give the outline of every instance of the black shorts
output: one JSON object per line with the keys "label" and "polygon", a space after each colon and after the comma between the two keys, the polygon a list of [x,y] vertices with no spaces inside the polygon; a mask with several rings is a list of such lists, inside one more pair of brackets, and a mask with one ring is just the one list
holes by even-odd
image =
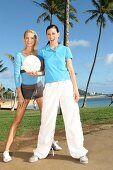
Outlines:
{"label": "black shorts", "polygon": [[39,83],[32,85],[26,85],[22,84],[21,86],[22,94],[25,100],[26,99],[36,99],[42,97],[43,95],[44,86],[43,86],[42,82],[39,82]]}

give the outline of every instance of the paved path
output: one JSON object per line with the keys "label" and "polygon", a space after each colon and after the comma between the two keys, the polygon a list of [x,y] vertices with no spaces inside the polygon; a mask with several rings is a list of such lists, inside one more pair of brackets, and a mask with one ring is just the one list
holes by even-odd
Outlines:
{"label": "paved path", "polygon": [[13,152],[13,159],[14,160],[9,163],[3,163],[2,160],[2,153],[0,153],[0,170],[113,170],[113,128],[109,128],[111,129],[102,130],[97,132],[93,132],[89,134],[85,135],[85,146],[89,151],[88,155],[89,159],[89,163],[87,165],[83,165],[79,163],[79,160],[76,160],[70,157],[67,147],[66,141],[65,138],[61,138],[59,141],[63,149],[60,151],[55,152],[55,156],[53,157],[51,151],[47,158],[36,162],[34,163],[29,163],[28,160],[31,155],[32,155],[32,151],[35,146],[36,142],[36,139],[31,140],[32,145],[31,143],[28,147],[28,145],[18,150]]}

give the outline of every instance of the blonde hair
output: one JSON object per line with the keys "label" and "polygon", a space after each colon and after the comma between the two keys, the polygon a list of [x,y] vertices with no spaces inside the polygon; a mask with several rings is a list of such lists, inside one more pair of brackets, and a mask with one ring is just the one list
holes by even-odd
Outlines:
{"label": "blonde hair", "polygon": [[34,30],[30,29],[28,31],[27,29],[24,33],[24,39],[26,35],[26,33],[28,33],[29,32],[34,34],[35,40],[36,40],[34,46],[34,50],[37,50],[38,40],[38,36],[36,32]]}

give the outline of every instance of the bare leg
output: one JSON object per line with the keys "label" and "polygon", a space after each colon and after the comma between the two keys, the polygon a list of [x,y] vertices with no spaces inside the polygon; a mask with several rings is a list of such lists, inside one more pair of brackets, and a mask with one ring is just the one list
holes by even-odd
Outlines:
{"label": "bare leg", "polygon": [[37,98],[36,101],[40,111],[41,114],[42,110],[43,100],[43,97],[39,97],[41,98]]}
{"label": "bare leg", "polygon": [[10,128],[9,135],[8,133],[8,138],[6,144],[5,151],[8,151],[14,139],[16,132],[17,129],[19,124],[20,124],[20,123],[22,119],[27,106],[30,100],[27,99],[26,101],[26,98],[22,107],[17,106],[17,111],[14,119]]}

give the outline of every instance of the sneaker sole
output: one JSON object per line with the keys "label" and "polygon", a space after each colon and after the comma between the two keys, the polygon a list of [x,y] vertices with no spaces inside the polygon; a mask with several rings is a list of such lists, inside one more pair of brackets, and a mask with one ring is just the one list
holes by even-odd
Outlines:
{"label": "sneaker sole", "polygon": [[33,163],[38,161],[40,159],[34,160],[30,160],[29,158],[29,163]]}
{"label": "sneaker sole", "polygon": [[13,160],[11,159],[9,160],[3,160],[3,162],[7,163]]}
{"label": "sneaker sole", "polygon": [[81,161],[79,162],[82,164],[88,164],[88,161],[83,162]]}

